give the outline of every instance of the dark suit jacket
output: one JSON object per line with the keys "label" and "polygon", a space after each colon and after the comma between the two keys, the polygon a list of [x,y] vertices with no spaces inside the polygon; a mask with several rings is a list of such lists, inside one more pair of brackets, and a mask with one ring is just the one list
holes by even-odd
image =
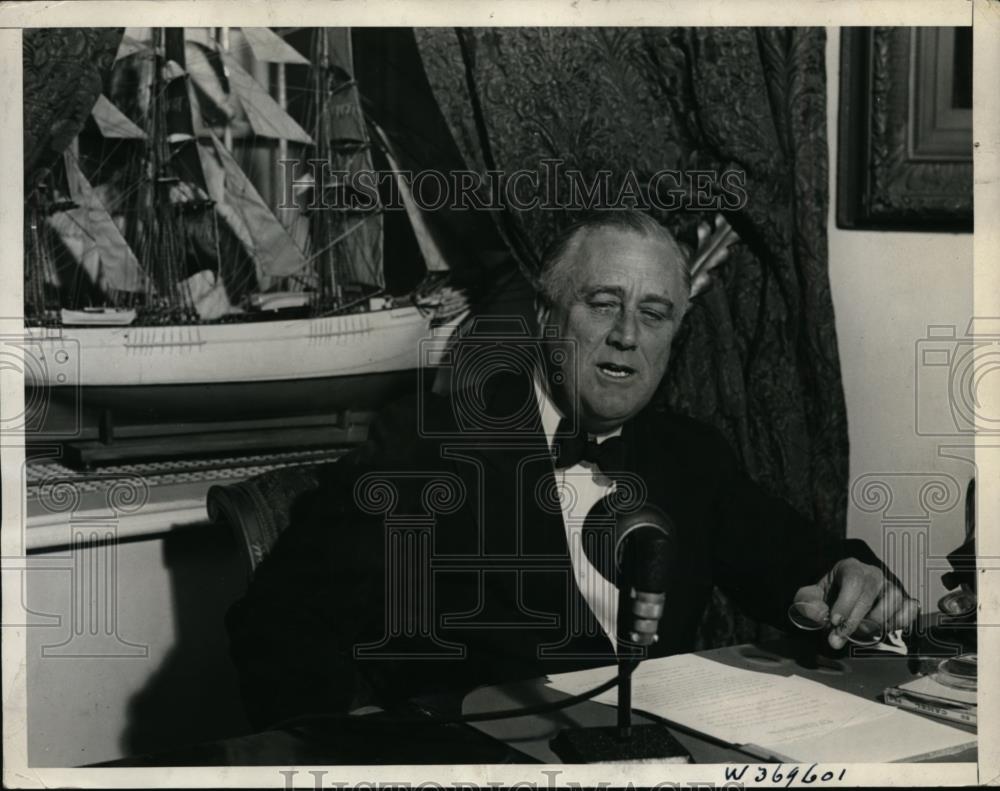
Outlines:
{"label": "dark suit jacket", "polygon": [[[561,512],[551,495],[552,465],[530,381],[509,377],[480,403],[474,394],[444,398],[428,395],[389,408],[372,428],[368,442],[331,467],[323,484],[259,569],[246,597],[226,618],[250,718],[259,727],[298,714],[347,709],[364,689],[382,701],[613,662],[613,654],[573,582]],[[839,559],[849,556],[879,564],[864,542],[834,540],[750,482],[725,441],[714,429],[690,419],[650,408],[623,426],[627,470],[643,483],[648,498],[671,516],[679,531],[677,571],[670,580],[654,656],[692,651],[697,627],[714,583],[727,592],[752,616],[785,628],[787,608],[799,586],[815,583]]]}

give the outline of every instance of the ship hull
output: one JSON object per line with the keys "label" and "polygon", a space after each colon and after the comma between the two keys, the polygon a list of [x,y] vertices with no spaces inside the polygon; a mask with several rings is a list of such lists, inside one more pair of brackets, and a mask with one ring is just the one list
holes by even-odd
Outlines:
{"label": "ship hull", "polygon": [[72,328],[29,328],[25,375],[26,387],[34,388],[60,412],[108,410],[129,422],[180,419],[235,419],[373,409],[395,395],[414,388],[419,369],[435,365],[449,328],[431,334],[428,319],[413,307],[324,318],[184,326]]}

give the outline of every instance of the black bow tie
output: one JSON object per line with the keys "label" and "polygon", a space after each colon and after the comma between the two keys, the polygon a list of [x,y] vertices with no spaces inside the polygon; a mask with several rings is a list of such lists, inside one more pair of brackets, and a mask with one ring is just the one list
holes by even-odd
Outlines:
{"label": "black bow tie", "polygon": [[555,465],[556,469],[564,469],[575,465],[582,461],[593,463],[605,474],[610,476],[623,471],[625,448],[620,436],[611,437],[600,443],[588,438],[588,434],[582,430],[575,433],[571,432],[572,422],[564,417],[560,422],[554,438],[556,446]]}

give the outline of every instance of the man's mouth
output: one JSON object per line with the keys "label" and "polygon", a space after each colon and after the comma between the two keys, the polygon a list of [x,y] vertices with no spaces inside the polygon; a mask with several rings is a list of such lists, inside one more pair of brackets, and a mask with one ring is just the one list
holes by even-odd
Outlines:
{"label": "man's mouth", "polygon": [[633,376],[637,373],[636,369],[623,365],[605,362],[596,364],[598,369],[604,376],[618,381],[625,380]]}

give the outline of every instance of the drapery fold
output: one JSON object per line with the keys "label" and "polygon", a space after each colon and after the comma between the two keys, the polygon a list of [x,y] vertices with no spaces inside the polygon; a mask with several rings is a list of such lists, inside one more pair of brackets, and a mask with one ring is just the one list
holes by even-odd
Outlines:
{"label": "drapery fold", "polygon": [[103,82],[108,75],[123,34],[124,28],[38,28],[24,31],[23,53],[24,161],[25,184],[32,188],[48,168],[52,166],[83,127],[102,91]]}
{"label": "drapery fold", "polygon": [[[416,37],[426,74],[465,164],[480,172],[546,171],[545,161],[559,161],[565,172],[554,180],[564,191],[572,186],[566,173],[576,170],[585,185],[607,170],[614,186],[633,176],[640,186],[664,169],[686,173],[688,210],[650,210],[690,245],[698,222],[713,217],[715,210],[689,208],[696,196],[691,174],[704,170],[720,183],[725,172],[742,174],[742,204],[734,208],[717,185],[712,193],[741,237],[721,275],[721,283],[698,300],[677,343],[662,395],[674,409],[717,425],[737,449],[753,478],[834,534],[845,534],[848,446],[845,408],[827,266],[827,177],[825,33],[822,29],[753,28],[546,28],[454,29],[416,29]],[[580,211],[577,206],[492,212],[498,231],[524,272],[532,274],[547,239]],[[705,642],[726,642],[756,637],[755,627],[721,602],[705,624]],[[537,196],[551,195],[552,185],[539,180]]]}

